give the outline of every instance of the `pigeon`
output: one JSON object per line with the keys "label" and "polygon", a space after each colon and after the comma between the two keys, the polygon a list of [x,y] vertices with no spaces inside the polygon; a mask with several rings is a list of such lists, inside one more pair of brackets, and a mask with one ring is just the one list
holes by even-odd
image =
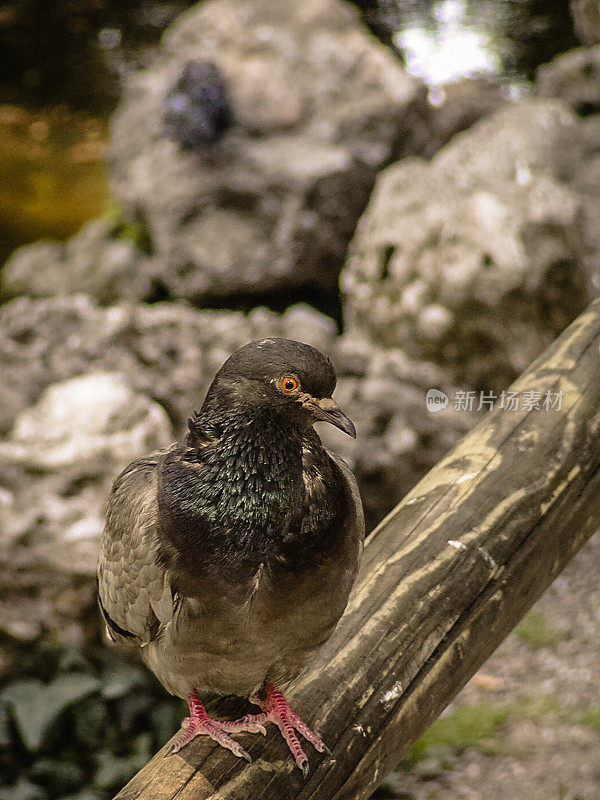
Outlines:
{"label": "pigeon", "polygon": [[[364,520],[357,482],[345,462],[324,447],[312,424],[326,421],[355,438],[355,427],[331,397],[337,381],[331,361],[310,345],[286,339],[269,338],[249,343],[231,355],[214,378],[200,411],[191,415],[185,437],[173,446],[133,462],[117,477],[110,496],[98,563],[99,605],[111,640],[135,648],[169,693],[187,699],[190,713],[169,749],[174,753],[202,733],[248,761],[251,757],[230,734],[264,732],[267,721],[277,724],[303,774],[309,767],[298,733],[322,753],[326,746],[289,706],[281,689],[298,675],[314,652],[328,640],[344,610],[358,570],[364,540]],[[247,697],[261,709],[234,721],[209,716],[203,703],[214,694]]]}

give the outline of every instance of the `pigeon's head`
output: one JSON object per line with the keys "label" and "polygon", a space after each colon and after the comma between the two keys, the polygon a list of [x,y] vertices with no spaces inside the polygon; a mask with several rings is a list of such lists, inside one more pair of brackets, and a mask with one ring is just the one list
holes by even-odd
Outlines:
{"label": "pigeon's head", "polygon": [[231,406],[239,405],[247,408],[268,406],[291,421],[309,424],[318,421],[329,422],[352,437],[356,436],[355,427],[349,418],[341,411],[332,397],[336,382],[335,371],[329,359],[312,346],[292,340],[276,338],[266,338],[247,344],[231,355],[217,374],[207,396],[207,403],[212,406],[219,400]]}

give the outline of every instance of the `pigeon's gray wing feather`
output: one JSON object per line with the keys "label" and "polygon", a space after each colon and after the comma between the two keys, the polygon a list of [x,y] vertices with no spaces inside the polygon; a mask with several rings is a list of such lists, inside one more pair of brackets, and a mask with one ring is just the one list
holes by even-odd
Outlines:
{"label": "pigeon's gray wing feather", "polygon": [[168,573],[159,561],[156,529],[158,516],[157,493],[157,468],[161,454],[157,453],[132,463],[118,476],[109,500],[106,523],[101,540],[98,568],[99,598],[110,638],[120,641],[135,641],[142,646],[150,642],[172,619],[174,604]]}
{"label": "pigeon's gray wing feather", "polygon": [[353,534],[360,544],[360,551],[362,554],[362,549],[365,533],[364,513],[358,485],[355,477],[349,467],[343,459],[335,453],[328,451],[329,455],[342,472],[347,482],[349,488],[352,501],[353,520],[352,524]]}

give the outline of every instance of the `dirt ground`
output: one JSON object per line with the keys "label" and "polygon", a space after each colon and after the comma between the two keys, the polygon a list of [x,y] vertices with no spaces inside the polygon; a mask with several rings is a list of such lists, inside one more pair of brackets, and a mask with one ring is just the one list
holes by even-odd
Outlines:
{"label": "dirt ground", "polygon": [[495,652],[413,750],[409,759],[388,779],[373,797],[409,800],[489,800],[515,800],[600,800],[600,531],[586,545],[501,646]]}

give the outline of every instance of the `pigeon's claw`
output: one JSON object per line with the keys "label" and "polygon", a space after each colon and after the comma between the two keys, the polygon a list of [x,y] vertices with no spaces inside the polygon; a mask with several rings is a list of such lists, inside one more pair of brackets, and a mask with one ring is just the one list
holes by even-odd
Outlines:
{"label": "pigeon's claw", "polygon": [[228,749],[235,755],[251,762],[251,757],[245,749],[229,735],[230,733],[249,732],[255,733],[257,732],[266,733],[265,729],[261,722],[246,717],[236,721],[215,719],[209,716],[200,700],[195,689],[189,696],[187,701],[190,709],[190,716],[184,719],[181,731],[170,746],[167,755],[176,753],[198,735],[207,735],[219,744]]}
{"label": "pigeon's claw", "polygon": [[313,732],[290,707],[283,694],[268,681],[266,681],[267,694],[266,701],[256,696],[249,697],[252,702],[260,706],[264,710],[259,714],[246,716],[240,722],[245,720],[257,724],[269,721],[274,722],[280,730],[295,760],[296,764],[305,776],[309,773],[308,758],[304,752],[297,736],[296,731],[306,738],[319,752],[325,752],[327,748],[318,735]]}

